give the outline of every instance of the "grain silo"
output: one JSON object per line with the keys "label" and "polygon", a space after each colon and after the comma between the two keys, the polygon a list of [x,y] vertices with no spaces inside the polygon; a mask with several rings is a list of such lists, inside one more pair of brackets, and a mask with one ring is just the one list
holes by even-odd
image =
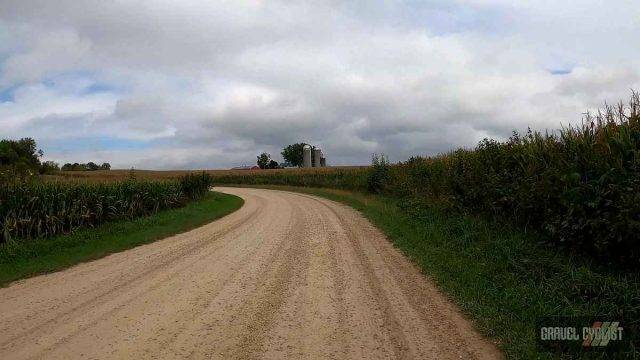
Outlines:
{"label": "grain silo", "polygon": [[313,167],[320,167],[321,165],[322,152],[321,149],[317,148],[314,148],[313,151]]}
{"label": "grain silo", "polygon": [[312,149],[311,151],[311,146],[307,145],[304,145],[303,150],[303,166],[304,168],[308,168],[312,167],[312,162],[311,155]]}

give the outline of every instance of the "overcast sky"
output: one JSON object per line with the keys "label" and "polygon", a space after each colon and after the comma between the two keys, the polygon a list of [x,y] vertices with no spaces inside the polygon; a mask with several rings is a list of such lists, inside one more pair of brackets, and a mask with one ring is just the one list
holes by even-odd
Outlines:
{"label": "overcast sky", "polygon": [[256,155],[265,150],[279,160],[282,146],[301,140],[322,147],[330,164],[367,164],[372,153],[386,153],[394,162],[415,155],[431,155],[461,146],[471,147],[484,137],[503,139],[516,129],[557,129],[563,124],[578,123],[583,111],[627,98],[631,88],[640,89],[640,7],[637,0],[502,1],[498,0],[366,1],[248,1],[0,0],[0,138],[35,137],[47,159],[62,162],[109,161],[114,167],[159,169],[222,168],[255,162]]}

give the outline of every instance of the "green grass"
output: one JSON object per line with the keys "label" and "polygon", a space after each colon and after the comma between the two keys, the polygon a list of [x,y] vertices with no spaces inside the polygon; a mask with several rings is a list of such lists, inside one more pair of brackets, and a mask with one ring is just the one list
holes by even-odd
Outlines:
{"label": "green grass", "polygon": [[[359,211],[386,234],[391,241],[413,261],[472,319],[477,329],[496,342],[509,358],[523,359],[552,358],[557,357],[544,352],[536,345],[535,332],[536,321],[542,316],[555,315],[591,316],[595,315],[619,317],[638,324],[640,309],[640,274],[605,268],[589,261],[582,256],[575,256],[551,246],[540,244],[535,233],[525,234],[516,227],[482,218],[409,204],[404,204],[391,198],[338,190],[279,186],[263,186],[269,188],[301,192],[320,196],[349,205]],[[637,354],[625,354],[624,358],[638,358]]]}
{"label": "green grass", "polygon": [[0,285],[5,285],[14,280],[63,269],[78,263],[103,257],[109,254],[125,250],[198,227],[239,209],[243,203],[242,199],[233,195],[211,192],[202,199],[191,202],[180,208],[165,210],[150,216],[130,220],[107,223],[95,228],[83,228],[69,234],[25,241],[16,241],[0,247]]}

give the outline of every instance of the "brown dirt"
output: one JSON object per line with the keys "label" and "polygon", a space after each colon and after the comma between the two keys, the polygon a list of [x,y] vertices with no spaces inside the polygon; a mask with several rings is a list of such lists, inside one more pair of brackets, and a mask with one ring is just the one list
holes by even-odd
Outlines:
{"label": "brown dirt", "polygon": [[51,359],[88,358],[239,358],[323,358],[382,358],[487,359],[502,358],[497,348],[479,335],[446,298],[368,222],[352,209],[331,201],[310,196],[272,190],[219,188],[245,198],[245,205],[235,213],[198,229],[55,273],[20,281],[0,290],[0,359],[46,358]]}

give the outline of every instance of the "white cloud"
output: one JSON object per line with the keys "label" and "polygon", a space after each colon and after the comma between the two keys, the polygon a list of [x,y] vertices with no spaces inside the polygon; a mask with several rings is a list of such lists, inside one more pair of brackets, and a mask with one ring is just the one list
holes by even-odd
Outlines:
{"label": "white cloud", "polygon": [[[18,87],[14,93],[14,100],[0,103],[0,125],[4,136],[26,135],[21,130],[29,128],[46,118],[78,118],[82,120],[80,125],[89,127],[95,118],[107,116],[112,113],[116,99],[110,94],[96,94],[78,97],[73,94],[62,93],[40,84]],[[42,136],[58,136],[70,130],[64,121],[60,121],[52,130],[52,134],[38,134]]]}
{"label": "white cloud", "polygon": [[[0,103],[0,136],[32,136],[51,145],[102,136],[127,142],[139,142],[144,145],[123,150],[116,145],[97,151],[91,148],[69,151],[57,145],[44,149],[50,158],[71,161],[80,154],[125,167],[133,166],[147,168],[223,167],[254,160],[256,154],[264,150],[276,155],[287,142],[308,141],[322,145],[332,164],[367,163],[372,152],[385,152],[397,161],[410,156],[447,151],[456,146],[472,146],[484,136],[504,138],[514,129],[552,129],[579,119],[582,111],[627,97],[631,88],[640,88],[640,48],[631,45],[640,37],[640,10],[631,0],[602,1],[547,1],[525,2],[474,0],[410,2],[198,1],[89,1],[5,0],[0,5],[0,101],[9,94],[13,98]],[[553,75],[550,70],[563,70],[569,74]]]}

